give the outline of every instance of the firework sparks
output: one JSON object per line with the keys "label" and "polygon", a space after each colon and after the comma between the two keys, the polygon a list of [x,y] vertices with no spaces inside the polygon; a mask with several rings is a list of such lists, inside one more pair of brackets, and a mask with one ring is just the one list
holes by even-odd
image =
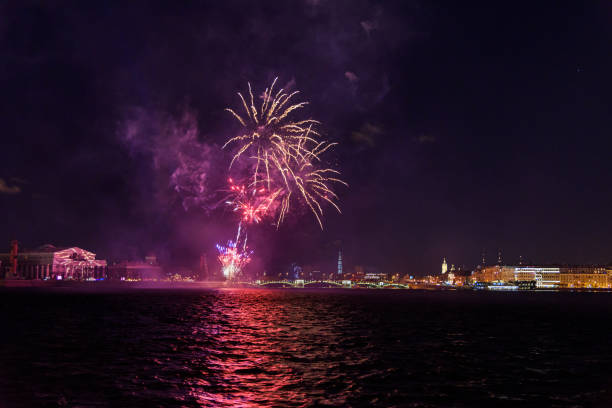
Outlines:
{"label": "firework sparks", "polygon": [[235,241],[229,240],[226,246],[218,244],[216,246],[219,253],[218,258],[222,266],[222,270],[224,277],[228,280],[233,280],[238,277],[245,266],[250,262],[253,251],[249,250],[246,244],[246,234],[243,240],[241,234],[241,223],[239,223],[237,235]]}
{"label": "firework sparks", "polygon": [[261,105],[256,107],[250,83],[248,104],[242,93],[238,93],[244,110],[241,114],[230,108],[226,109],[242,126],[242,133],[229,139],[222,148],[232,145],[236,148],[229,167],[230,171],[235,162],[240,161],[242,169],[249,169],[244,183],[236,183],[229,177],[229,191],[225,203],[241,216],[235,241],[228,241],[227,246],[217,245],[218,257],[227,280],[235,280],[250,261],[252,253],[246,246],[246,230],[242,232],[242,226],[258,223],[268,216],[275,218],[277,227],[282,223],[290,208],[291,202],[299,198],[312,212],[322,229],[323,202],[329,203],[339,212],[338,197],[331,187],[335,184],[348,185],[338,177],[340,173],[336,170],[322,167],[321,155],[337,144],[321,140],[321,136],[315,128],[320,123],[314,119],[294,120],[289,117],[305,106],[307,102],[292,103],[292,99],[298,92],[286,93],[282,88],[274,93],[275,80],[263,93]]}
{"label": "firework sparks", "polygon": [[[252,90],[249,83],[249,105],[242,94],[238,93],[244,109],[242,115],[229,108],[225,109],[242,125],[242,132],[237,136],[230,138],[222,148],[235,144],[237,149],[230,164],[230,169],[237,160],[248,160],[250,171],[248,189],[256,192],[263,185],[269,193],[263,213],[271,212],[271,208],[276,209],[276,226],[280,225],[289,210],[292,197],[299,197],[310,208],[322,229],[322,201],[330,203],[336,210],[341,211],[336,202],[338,198],[331,188],[332,183],[347,184],[338,177],[340,172],[329,168],[316,168],[321,162],[321,155],[337,144],[319,140],[321,136],[315,128],[320,123],[313,119],[295,120],[291,119],[292,114],[305,106],[307,102],[292,103],[292,98],[300,92],[286,93],[282,88],[274,94],[275,79],[270,87],[264,91],[259,111],[255,104]],[[243,212],[247,210],[247,219],[262,219],[259,215],[251,215],[256,207],[250,206],[239,207]]]}
{"label": "firework sparks", "polygon": [[249,263],[251,259],[250,256],[252,252],[242,250],[238,248],[235,242],[230,240],[226,246],[217,244],[216,246],[219,253],[218,258],[222,266],[222,271],[225,278],[229,280],[233,280],[238,277],[243,268]]}
{"label": "firework sparks", "polygon": [[240,213],[242,222],[248,224],[255,223],[259,223],[274,207],[277,196],[280,194],[281,190],[270,192],[264,187],[254,187],[248,188],[244,185],[235,184],[233,178],[228,179],[230,196],[225,203],[232,207],[234,211]]}

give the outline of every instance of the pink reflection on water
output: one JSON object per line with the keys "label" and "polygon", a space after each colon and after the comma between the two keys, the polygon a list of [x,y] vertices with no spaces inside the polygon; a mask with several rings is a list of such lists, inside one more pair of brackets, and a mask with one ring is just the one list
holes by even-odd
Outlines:
{"label": "pink reflection on water", "polygon": [[274,302],[258,302],[259,298],[267,292],[228,290],[210,310],[204,310],[201,317],[201,326],[192,328],[195,339],[206,339],[209,344],[192,361],[193,365],[203,367],[198,376],[190,378],[186,381],[191,390],[190,394],[201,406],[274,406],[281,401],[290,406],[305,406],[314,396],[306,394],[308,387],[304,387],[304,382],[315,384],[321,380],[320,376],[336,364],[322,362],[321,350],[326,350],[325,345],[337,344],[338,332],[321,324],[321,316],[314,310],[283,302],[282,295]]}

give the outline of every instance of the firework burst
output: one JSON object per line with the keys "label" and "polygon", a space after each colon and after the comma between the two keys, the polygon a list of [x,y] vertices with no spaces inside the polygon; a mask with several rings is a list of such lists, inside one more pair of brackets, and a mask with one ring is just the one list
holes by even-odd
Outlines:
{"label": "firework burst", "polygon": [[224,277],[228,280],[234,280],[239,277],[242,270],[251,260],[252,251],[248,249],[246,235],[241,236],[241,223],[239,223],[237,235],[235,241],[229,240],[226,246],[217,244],[216,247],[219,254],[218,259],[221,264]]}
{"label": "firework burst", "polygon": [[[291,153],[292,148],[298,145],[300,140],[306,135],[319,135],[312,127],[320,122],[312,119],[298,120],[290,120],[289,115],[307,105],[307,102],[294,103],[290,102],[299,92],[286,93],[282,88],[272,97],[277,79],[276,77],[271,86],[264,91],[259,111],[256,106],[250,83],[248,84],[250,105],[248,105],[242,94],[238,92],[244,110],[242,115],[230,108],[226,108],[243,127],[242,134],[229,139],[222,148],[224,148],[231,144],[238,144],[238,150],[234,155],[230,164],[230,169],[236,160],[245,155],[256,162],[253,178],[257,180],[260,175],[267,183],[271,183],[269,172],[270,164],[280,156]],[[309,137],[311,143],[316,143],[315,138]]]}
{"label": "firework burst", "polygon": [[225,278],[229,280],[233,280],[237,278],[244,267],[250,262],[252,251],[251,252],[238,248],[236,242],[229,240],[226,246],[217,244],[216,246],[219,253],[218,258],[222,266],[222,271]]}
{"label": "firework burst", "polygon": [[341,211],[336,202],[338,198],[330,186],[335,183],[346,184],[339,177],[339,172],[330,168],[318,168],[321,162],[321,155],[337,144],[321,140],[321,136],[315,127],[320,123],[313,119],[296,120],[291,118],[308,102],[291,102],[299,92],[286,93],[282,88],[274,94],[275,79],[270,87],[264,91],[261,104],[258,109],[255,104],[252,89],[249,83],[249,105],[240,92],[238,92],[244,111],[241,115],[231,108],[226,109],[242,125],[242,132],[237,136],[230,138],[222,148],[235,144],[236,148],[229,168],[238,160],[247,161],[250,173],[248,179],[247,188],[256,191],[264,186],[268,194],[264,213],[271,213],[270,208],[276,209],[276,226],[280,225],[288,212],[293,197],[300,197],[312,212],[322,229],[323,201],[329,202],[336,210]]}
{"label": "firework burst", "polygon": [[241,217],[241,221],[247,224],[258,223],[267,215],[272,211],[276,203],[276,198],[281,192],[281,190],[270,192],[263,186],[248,188],[244,185],[235,184],[232,178],[228,180],[230,194],[225,203],[233,208],[233,211],[238,212]]}

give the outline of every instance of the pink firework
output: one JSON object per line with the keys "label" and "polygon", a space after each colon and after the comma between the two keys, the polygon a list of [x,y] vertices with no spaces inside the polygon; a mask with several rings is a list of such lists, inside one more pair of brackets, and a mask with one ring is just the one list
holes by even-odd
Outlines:
{"label": "pink firework", "polygon": [[264,186],[247,188],[246,185],[236,184],[232,178],[228,180],[229,184],[230,198],[225,202],[236,212],[240,213],[241,219],[245,224],[259,223],[264,217],[272,212],[276,199],[280,192],[279,190],[270,192]]}

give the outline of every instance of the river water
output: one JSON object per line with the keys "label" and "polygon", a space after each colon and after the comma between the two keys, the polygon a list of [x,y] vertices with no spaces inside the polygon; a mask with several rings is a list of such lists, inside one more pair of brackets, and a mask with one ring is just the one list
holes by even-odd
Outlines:
{"label": "river water", "polygon": [[398,290],[270,289],[168,290],[143,289],[94,291],[7,288],[0,290],[1,323],[0,348],[0,407],[75,406],[83,407],[316,406],[479,407],[612,406],[612,293],[502,293]]}

